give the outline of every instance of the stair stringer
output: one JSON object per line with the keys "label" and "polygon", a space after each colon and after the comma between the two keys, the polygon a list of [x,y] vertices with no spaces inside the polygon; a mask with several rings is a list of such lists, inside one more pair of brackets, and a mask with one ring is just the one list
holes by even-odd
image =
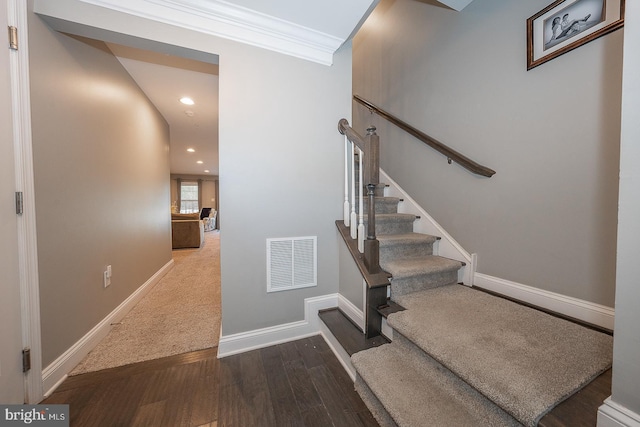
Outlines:
{"label": "stair stringer", "polygon": [[384,170],[380,169],[380,181],[388,185],[385,189],[385,196],[393,197],[397,197],[404,200],[398,204],[398,213],[408,213],[421,217],[414,222],[414,232],[439,236],[440,240],[434,244],[434,254],[444,257],[460,261],[466,264],[458,271],[458,282],[468,286],[473,286],[477,263],[477,254],[472,254],[467,251],[431,216],[394,181]]}

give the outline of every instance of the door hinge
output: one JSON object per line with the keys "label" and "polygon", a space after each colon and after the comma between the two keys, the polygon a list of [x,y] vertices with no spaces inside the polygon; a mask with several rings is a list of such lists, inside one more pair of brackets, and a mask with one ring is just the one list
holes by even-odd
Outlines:
{"label": "door hinge", "polygon": [[24,373],[28,372],[31,368],[31,355],[29,347],[22,350],[23,369],[23,373]]}
{"label": "door hinge", "polygon": [[18,50],[18,31],[16,27],[14,26],[10,26],[8,27],[9,39],[9,45],[10,49],[14,50]]}
{"label": "door hinge", "polygon": [[16,214],[20,215],[23,214],[23,192],[20,191],[15,193],[16,207]]}

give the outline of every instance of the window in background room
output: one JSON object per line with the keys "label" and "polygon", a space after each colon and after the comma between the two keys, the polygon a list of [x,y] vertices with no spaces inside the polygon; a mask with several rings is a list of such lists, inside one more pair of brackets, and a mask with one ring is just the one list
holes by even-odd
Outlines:
{"label": "window in background room", "polygon": [[198,189],[198,182],[182,182],[180,190],[181,194],[180,201],[180,213],[195,213],[199,212]]}

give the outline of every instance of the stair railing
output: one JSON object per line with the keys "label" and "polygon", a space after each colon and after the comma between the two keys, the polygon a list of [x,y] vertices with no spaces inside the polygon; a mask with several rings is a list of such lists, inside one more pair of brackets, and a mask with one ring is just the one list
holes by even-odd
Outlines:
{"label": "stair railing", "polygon": [[[381,330],[382,318],[376,309],[385,303],[387,295],[386,289],[389,284],[388,275],[379,266],[379,244],[375,231],[375,196],[381,196],[384,189],[379,182],[379,137],[375,132],[375,127],[367,128],[367,135],[363,137],[353,130],[346,119],[341,119],[338,124],[338,131],[345,136],[345,188],[343,212],[343,220],[336,223],[367,285],[365,319],[365,335],[369,338],[380,334]],[[368,200],[366,237],[364,222],[364,198],[365,186]],[[356,178],[356,164],[358,168],[358,175]]]}
{"label": "stair railing", "polygon": [[475,174],[487,177],[493,176],[496,172],[493,170],[474,161],[421,131],[410,125],[358,95],[354,95],[353,99],[381,117],[392,123],[445,156],[450,164],[455,162]]}
{"label": "stair railing", "polygon": [[[380,269],[378,261],[379,256],[376,249],[379,245],[375,233],[375,196],[379,181],[379,138],[375,131],[375,127],[367,128],[367,134],[364,138],[351,128],[347,120],[342,118],[338,125],[339,132],[345,136],[345,195],[343,223],[350,228],[350,235],[352,239],[357,239],[359,252],[363,254],[369,273],[377,273]],[[364,190],[365,186],[367,190],[368,205],[366,238],[365,236],[364,215]],[[356,161],[358,161],[358,178],[355,177]],[[356,194],[358,197],[356,214]]]}

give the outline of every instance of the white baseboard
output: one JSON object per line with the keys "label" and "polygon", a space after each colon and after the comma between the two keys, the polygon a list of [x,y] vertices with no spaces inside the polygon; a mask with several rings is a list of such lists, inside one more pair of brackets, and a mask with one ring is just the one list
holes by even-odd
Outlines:
{"label": "white baseboard", "polygon": [[111,324],[119,322],[160,280],[174,265],[174,261],[170,260],[159,270],[90,331],[42,371],[43,383],[46,398],[60,385],[75,366],[82,361],[87,354],[108,334],[111,329]]}
{"label": "white baseboard", "polygon": [[604,405],[601,405],[598,411],[597,423],[597,427],[640,427],[640,415],[612,401],[610,397],[605,400]]}
{"label": "white baseboard", "polygon": [[218,358],[222,358],[233,355],[311,336],[320,334],[320,321],[318,317],[318,311],[324,309],[337,307],[339,298],[337,293],[328,295],[310,298],[305,299],[305,320],[294,322],[226,336],[221,336],[218,346]]}
{"label": "white baseboard", "polygon": [[365,326],[364,314],[362,310],[356,306],[350,301],[340,294],[338,294],[338,308],[353,322],[363,331]]}
{"label": "white baseboard", "polygon": [[518,283],[479,273],[475,273],[474,284],[479,287],[549,310],[596,325],[612,330],[614,326],[614,309],[609,307],[551,292],[535,288]]}
{"label": "white baseboard", "polygon": [[340,294],[328,295],[305,299],[305,320],[221,337],[218,348],[218,359],[224,357],[316,335],[320,334],[324,339],[351,378],[355,381],[355,369],[350,361],[350,357],[338,342],[318,316],[318,311],[329,308],[342,307],[343,312],[348,312],[354,316],[353,320],[357,322],[364,318],[361,311]]}
{"label": "white baseboard", "polygon": [[320,331],[325,341],[331,349],[336,357],[352,380],[355,382],[356,371],[354,367],[351,362],[350,357],[335,337],[329,330],[327,326],[322,322],[320,322]]}

